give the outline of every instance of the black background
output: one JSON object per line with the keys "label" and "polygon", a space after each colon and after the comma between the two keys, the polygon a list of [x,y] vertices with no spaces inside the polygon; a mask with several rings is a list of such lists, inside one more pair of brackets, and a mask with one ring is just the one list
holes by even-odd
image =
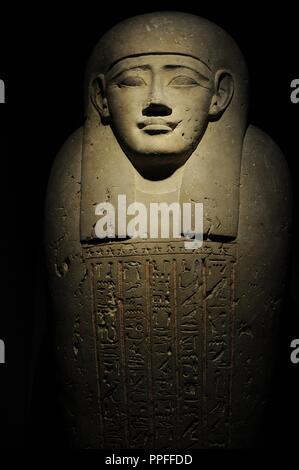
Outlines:
{"label": "black background", "polygon": [[[299,402],[299,366],[290,363],[290,341],[299,337],[298,255],[295,247],[298,234],[298,195],[299,173],[297,162],[299,150],[299,106],[290,102],[290,82],[299,76],[299,63],[297,47],[299,19],[290,2],[279,6],[262,8],[261,3],[223,4],[198,5],[190,6],[173,2],[153,2],[139,6],[94,4],[86,2],[80,6],[71,5],[62,12],[62,5],[49,8],[45,5],[26,16],[18,9],[18,22],[13,17],[6,32],[1,35],[0,77],[6,81],[7,103],[0,106],[1,128],[0,132],[2,173],[1,196],[1,276],[2,288],[0,326],[0,337],[6,343],[6,364],[0,365],[1,409],[2,447],[39,447],[56,448],[65,446],[63,422],[59,414],[57,403],[57,379],[51,354],[50,313],[46,282],[43,249],[43,208],[46,185],[53,159],[66,138],[83,123],[83,81],[86,62],[93,48],[103,33],[120,20],[145,12],[164,10],[186,11],[205,17],[218,24],[232,36],[240,47],[247,62],[251,79],[250,122],[268,133],[282,149],[287,159],[294,186],[294,216],[292,264],[289,275],[287,302],[281,322],[276,364],[276,371],[272,386],[272,393],[256,445],[263,448],[293,448],[298,446]],[[4,59],[4,48],[8,56]]]}

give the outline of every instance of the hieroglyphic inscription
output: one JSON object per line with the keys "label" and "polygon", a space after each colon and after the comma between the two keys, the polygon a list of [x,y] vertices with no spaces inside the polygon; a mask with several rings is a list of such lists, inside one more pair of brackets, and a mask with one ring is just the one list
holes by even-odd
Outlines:
{"label": "hieroglyphic inscription", "polygon": [[106,448],[180,448],[227,447],[229,438],[230,394],[232,370],[233,324],[233,273],[235,257],[233,244],[206,243],[203,250],[185,250],[178,242],[170,244],[160,243],[153,246],[148,242],[138,242],[86,248],[86,257],[92,274],[94,290],[94,313],[99,387],[104,443]]}
{"label": "hieroglyphic inscription", "polygon": [[123,330],[124,340],[123,349],[126,359],[127,394],[128,408],[128,435],[129,447],[138,448],[147,448],[150,444],[150,425],[152,418],[151,408],[149,406],[149,393],[148,395],[149,381],[148,373],[149,367],[149,355],[148,318],[145,312],[145,290],[147,281],[146,278],[145,259],[135,260],[125,259],[121,264],[121,272],[123,288],[122,295],[123,303],[122,301]]}
{"label": "hieroglyphic inscription", "polygon": [[229,422],[229,393],[231,366],[232,328],[232,278],[231,265],[225,260],[206,259],[205,333],[206,339],[206,346],[205,367],[207,380],[206,385],[208,392],[206,414],[207,418],[206,429],[206,447],[226,447],[227,443]]}
{"label": "hieroglyphic inscription", "polygon": [[174,326],[175,319],[172,271],[172,258],[168,255],[156,257],[150,264],[151,268],[150,287],[150,300],[152,328],[152,364],[154,407],[155,429],[155,446],[162,448],[175,448],[176,444],[176,427],[177,407],[176,402],[178,394],[177,389],[178,385],[176,381],[176,342]]}
{"label": "hieroglyphic inscription", "polygon": [[109,442],[109,447],[122,448],[126,448],[125,418],[126,414],[124,400],[124,394],[122,377],[124,362],[121,352],[120,333],[120,317],[118,309],[118,294],[117,263],[113,262],[108,259],[104,259],[94,265],[94,275],[93,279],[94,283],[95,303],[95,328],[97,339],[97,354],[99,373],[101,409],[103,427],[104,447]]}
{"label": "hieroglyphic inscription", "polygon": [[202,323],[203,307],[203,260],[199,258],[187,257],[180,255],[176,261],[177,267],[177,283],[176,290],[178,293],[179,302],[177,312],[178,323],[177,334],[177,338],[180,354],[180,367],[179,371],[180,377],[181,403],[181,407],[178,411],[180,415],[181,425],[181,447],[186,448],[196,447],[199,443],[203,441],[202,402],[203,389],[202,370],[202,357],[203,335]]}

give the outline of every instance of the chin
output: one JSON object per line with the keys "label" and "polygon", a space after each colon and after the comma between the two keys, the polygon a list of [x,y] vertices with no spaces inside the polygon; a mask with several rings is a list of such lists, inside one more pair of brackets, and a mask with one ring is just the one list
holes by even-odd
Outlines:
{"label": "chin", "polygon": [[173,154],[180,153],[185,150],[182,148],[186,146],[186,142],[179,142],[172,133],[166,134],[148,135],[144,132],[141,136],[139,135],[134,138],[124,140],[126,148],[133,154],[145,155],[158,154],[169,155]]}
{"label": "chin", "polygon": [[138,153],[134,154],[140,159],[141,158],[149,159],[158,160],[162,163],[163,162],[171,161],[176,159],[180,159],[184,154],[178,152],[173,150],[174,151],[166,151],[163,149],[157,148],[147,149]]}
{"label": "chin", "polygon": [[148,167],[158,167],[163,168],[161,167],[168,166],[173,167],[180,166],[181,163],[185,161],[186,157],[186,152],[182,153],[178,153],[177,150],[166,151],[159,148],[155,149],[151,148],[152,149],[144,149],[139,153],[135,152],[132,154],[131,161],[138,165],[139,163],[143,165],[148,165]]}
{"label": "chin", "polygon": [[139,146],[134,149],[132,147],[132,154],[137,154],[141,156],[153,156],[160,157],[158,156],[172,157],[172,158],[181,156],[186,154],[190,152],[190,148],[185,147],[173,144],[170,147],[169,142],[162,141],[162,139],[159,141],[153,142],[149,145],[145,145]]}

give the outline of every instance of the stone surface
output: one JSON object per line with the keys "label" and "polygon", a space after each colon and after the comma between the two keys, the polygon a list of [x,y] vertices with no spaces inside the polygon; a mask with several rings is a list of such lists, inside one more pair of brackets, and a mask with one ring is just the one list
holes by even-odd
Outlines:
{"label": "stone surface", "polygon": [[[217,448],[250,446],[257,432],[266,398],[273,359],[278,321],[283,299],[288,250],[291,201],[289,176],[284,157],[270,137],[247,123],[247,72],[241,53],[230,37],[218,27],[203,19],[180,13],[156,13],[130,19],[109,31],[97,45],[88,66],[86,84],[86,124],[70,137],[56,158],[49,183],[46,206],[46,241],[50,287],[52,292],[54,337],[61,380],[61,400],[69,425],[70,446],[83,448]],[[183,240],[118,239],[99,240],[95,234],[95,206],[103,201],[115,204],[118,194],[126,194],[128,202],[201,202],[204,206],[204,244],[196,250],[185,249]]]}

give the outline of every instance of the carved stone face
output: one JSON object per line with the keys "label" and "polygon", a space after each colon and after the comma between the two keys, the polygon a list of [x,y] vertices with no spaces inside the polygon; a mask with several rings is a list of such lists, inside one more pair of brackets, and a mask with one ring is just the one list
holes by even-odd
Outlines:
{"label": "carved stone face", "polygon": [[105,78],[106,98],[106,115],[110,117],[110,123],[120,142],[124,146],[131,159],[140,155],[176,158],[180,159],[189,155],[198,144],[204,133],[209,120],[211,105],[211,101],[214,91],[214,78],[209,67],[199,60],[186,56],[171,54],[145,55],[132,58],[125,58],[114,65]]}

